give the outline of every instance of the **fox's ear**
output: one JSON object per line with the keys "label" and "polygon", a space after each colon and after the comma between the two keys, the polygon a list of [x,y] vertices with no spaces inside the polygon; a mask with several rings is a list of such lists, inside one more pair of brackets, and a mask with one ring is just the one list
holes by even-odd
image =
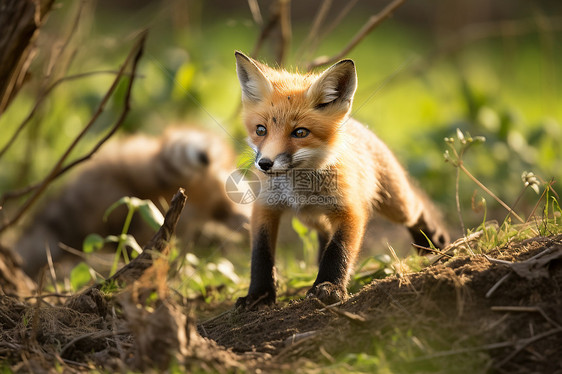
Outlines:
{"label": "fox's ear", "polygon": [[307,92],[307,96],[312,102],[317,110],[329,106],[337,106],[339,109],[347,111],[351,108],[351,105],[357,85],[357,80],[355,66],[352,60],[347,59],[339,62],[327,69],[310,87]]}
{"label": "fox's ear", "polygon": [[236,61],[236,69],[242,92],[242,101],[253,101],[255,102],[260,101],[272,91],[272,86],[269,80],[265,76],[262,71],[258,66],[255,61],[240,52],[236,51],[235,53]]}

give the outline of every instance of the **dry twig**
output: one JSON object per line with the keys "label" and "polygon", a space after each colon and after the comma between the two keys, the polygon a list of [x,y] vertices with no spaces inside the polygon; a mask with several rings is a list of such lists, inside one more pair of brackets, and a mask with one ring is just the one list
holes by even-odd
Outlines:
{"label": "dry twig", "polygon": [[134,259],[105,281],[94,285],[88,288],[79,294],[70,298],[65,304],[69,308],[83,312],[94,313],[104,317],[107,312],[107,304],[101,295],[100,289],[104,286],[113,283],[122,287],[127,284],[131,284],[138,280],[153,263],[155,254],[163,254],[168,247],[169,242],[173,234],[180,215],[185,205],[187,198],[184,191],[181,187],[171,200],[170,207],[165,216],[164,222],[158,231],[148,243],[143,247],[143,251],[138,257]]}
{"label": "dry twig", "polygon": [[311,70],[317,67],[334,63],[343,58],[354,48],[377,26],[388,17],[399,7],[406,1],[404,0],[395,0],[385,7],[380,13],[373,15],[346,46],[338,53],[331,57],[323,56],[317,58],[309,64],[308,69]]}
{"label": "dry twig", "polygon": [[248,4],[253,17],[254,21],[257,25],[262,26],[263,24],[263,19],[257,0],[248,0]]}
{"label": "dry twig", "polygon": [[[536,272],[537,276],[544,275],[545,271],[544,266],[546,264],[554,259],[559,258],[559,254],[562,246],[555,244],[524,261],[518,262],[513,262],[494,259],[486,255],[483,256],[492,263],[509,266],[512,272],[508,273],[498,280],[490,289],[485,296],[487,298],[491,297],[498,287],[506,281],[511,275],[514,272],[520,276],[529,276],[526,274]],[[537,260],[541,258],[544,256],[543,263],[538,263]],[[555,252],[558,251],[558,254]]]}
{"label": "dry twig", "polygon": [[540,314],[545,320],[557,328],[562,328],[562,326],[548,316],[542,308],[538,306],[529,306],[531,307],[525,306],[492,306],[490,310],[497,312],[536,312]]}
{"label": "dry twig", "polygon": [[349,0],[346,5],[338,14],[338,15],[334,20],[328,27],[324,33],[324,35],[328,35],[342,22],[345,17],[349,12],[356,4],[359,0]]}
{"label": "dry twig", "polygon": [[271,6],[271,10],[269,18],[266,24],[262,25],[262,29],[253,49],[250,56],[256,59],[266,39],[272,35],[273,31],[279,28],[280,34],[280,42],[277,49],[277,63],[282,66],[287,56],[292,36],[291,26],[290,5],[290,0],[278,0]]}
{"label": "dry twig", "polygon": [[[100,74],[112,74],[117,75],[118,71],[111,71],[106,70],[102,71],[96,71],[78,74],[65,77],[59,79],[50,85],[39,94],[32,109],[19,125],[9,140],[0,151],[0,159],[13,144],[21,132],[35,115],[41,105],[53,90],[63,83]],[[18,197],[31,191],[28,187],[25,191],[15,195],[14,197]],[[3,196],[3,202],[9,198]],[[124,72],[124,76],[129,75]],[[38,184],[34,186],[37,188]]]}
{"label": "dry twig", "polygon": [[512,347],[516,347],[518,348],[498,364],[497,367],[501,367],[515,356],[519,352],[527,346],[532,343],[554,334],[562,332],[562,328],[556,328],[526,339],[522,339],[515,341],[507,341],[489,344],[481,346],[471,347],[453,350],[439,352],[421,357],[416,358],[411,361],[415,362],[424,361],[432,359],[456,355],[481,351]]}
{"label": "dry twig", "polygon": [[295,333],[293,334],[289,337],[284,340],[284,344],[285,346],[292,345],[304,339],[307,339],[315,336],[318,335],[318,331],[312,330],[313,331],[308,331],[300,333]]}
{"label": "dry twig", "polygon": [[291,26],[290,3],[291,0],[280,0],[280,23],[281,41],[278,47],[278,52],[277,61],[280,66],[283,66],[291,43],[292,35]]}
{"label": "dry twig", "polygon": [[317,13],[315,17],[310,30],[307,36],[304,40],[299,49],[296,56],[309,56],[313,53],[318,42],[320,28],[326,17],[331,7],[333,0],[324,0]]}
{"label": "dry twig", "polygon": [[187,200],[187,196],[184,189],[181,187],[171,200],[169,209],[165,217],[164,222],[158,231],[148,243],[143,248],[143,252],[138,256],[118,271],[104,282],[96,286],[99,290],[103,285],[111,282],[124,283],[131,283],[139,278],[144,272],[148,268],[153,264],[153,255],[164,253],[175,230],[176,225]]}
{"label": "dry twig", "polygon": [[[118,72],[117,76],[99,105],[97,110],[84,128],[73,141],[48,174],[34,191],[34,192],[23,204],[11,219],[3,223],[0,227],[0,233],[18,222],[27,210],[35,203],[51,182],[63,173],[80,163],[90,158],[117,130],[123,122],[127,115],[130,108],[130,98],[136,71],[137,65],[143,53],[144,45],[146,40],[147,32],[143,31],[138,40]],[[78,159],[63,167],[64,163],[70,154],[87,132],[91,129],[115,90],[124,74],[130,62],[131,64],[131,74],[124,99],[124,106],[120,115],[111,129],[93,148],[88,154]]]}
{"label": "dry twig", "polygon": [[522,339],[517,341],[511,344],[516,348],[512,353],[507,356],[494,367],[499,368],[507,363],[521,351],[529,345],[535,342],[545,338],[551,335],[556,334],[562,332],[562,326],[557,328],[553,329],[526,339]]}
{"label": "dry twig", "polygon": [[502,284],[511,276],[511,273],[507,273],[494,284],[495,285],[491,287],[485,295],[486,298],[490,298],[493,294],[499,287]]}
{"label": "dry twig", "polygon": [[251,57],[256,58],[260,51],[264,42],[268,38],[279,22],[280,16],[280,9],[279,2],[276,2],[271,8],[271,13],[269,19],[265,25],[262,24],[262,28],[259,36],[250,55]]}

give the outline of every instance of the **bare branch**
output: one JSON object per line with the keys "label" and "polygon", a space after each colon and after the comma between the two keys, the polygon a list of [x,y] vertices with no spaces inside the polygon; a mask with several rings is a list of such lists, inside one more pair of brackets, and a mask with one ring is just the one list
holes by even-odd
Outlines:
{"label": "bare branch", "polygon": [[316,46],[319,35],[319,31],[331,7],[333,0],[324,0],[315,17],[308,35],[304,40],[299,49],[296,56],[303,56],[305,59],[313,53],[315,49],[313,46]]}
{"label": "bare branch", "polygon": [[[62,83],[83,78],[101,74],[119,74],[115,71],[103,70],[105,71],[96,71],[78,74],[61,78],[52,84],[42,91],[35,103],[35,104],[30,112],[24,119],[20,124],[8,142],[4,146],[0,151],[0,159],[5,154],[7,150],[11,147],[19,135],[22,130],[26,127],[29,122],[34,116],[36,112],[40,106],[47,97],[56,87]],[[124,75],[129,75],[125,73]]]}
{"label": "bare branch", "polygon": [[263,24],[263,20],[259,6],[257,0],[248,0],[248,4],[253,17],[254,21],[257,25],[262,26]]}
{"label": "bare branch", "polygon": [[292,34],[291,27],[290,4],[290,0],[278,0],[271,6],[271,10],[269,20],[262,28],[261,32],[251,53],[251,57],[256,58],[266,39],[272,35],[273,31],[279,27],[280,37],[281,40],[278,46],[276,59],[278,64],[282,65],[286,57],[291,42]]}
{"label": "bare branch", "polygon": [[[124,120],[130,108],[130,96],[138,62],[143,53],[144,45],[146,40],[147,32],[143,31],[138,40],[118,72],[117,76],[99,105],[97,110],[84,128],[73,141],[48,174],[34,191],[34,192],[24,203],[16,213],[13,218],[3,223],[0,227],[0,233],[18,222],[26,211],[33,205],[51,182],[64,171],[65,171],[76,165],[80,162],[88,158],[117,130]],[[124,100],[124,107],[121,114],[109,132],[93,149],[89,154],[73,162],[66,167],[62,166],[70,154],[80,141],[94,124],[103,111],[105,106],[114,92],[125,72],[125,70],[132,60],[131,75]]]}
{"label": "bare branch", "polygon": [[265,40],[268,38],[279,22],[280,16],[280,8],[277,1],[272,7],[271,14],[267,23],[263,26],[257,41],[251,53],[251,57],[256,58]]}
{"label": "bare branch", "polygon": [[290,47],[292,36],[291,24],[290,3],[291,0],[280,0],[279,7],[280,5],[280,22],[281,40],[278,51],[278,56],[277,61],[281,67],[283,66]]}
{"label": "bare branch", "polygon": [[309,64],[308,69],[310,70],[317,67],[334,63],[344,57],[354,48],[377,26],[388,17],[399,7],[406,1],[404,0],[395,0],[385,7],[381,12],[376,15],[373,15],[368,21],[346,46],[338,53],[332,57],[322,56],[317,58]]}
{"label": "bare branch", "polygon": [[53,49],[53,52],[50,57],[50,61],[47,67],[45,77],[45,81],[48,81],[52,75],[57,65],[61,65],[63,66],[58,67],[58,70],[63,72],[67,71],[74,56],[74,52],[70,53],[70,58],[63,59],[63,57],[72,40],[77,34],[78,27],[80,23],[83,10],[85,2],[81,1],[77,4],[78,8],[74,17],[72,24],[68,30],[66,39],[61,44],[60,48]]}
{"label": "bare branch", "polygon": [[359,0],[352,0],[347,2],[346,6],[341,10],[336,18],[328,27],[324,33],[324,35],[329,35],[341,22],[349,12],[356,4]]}

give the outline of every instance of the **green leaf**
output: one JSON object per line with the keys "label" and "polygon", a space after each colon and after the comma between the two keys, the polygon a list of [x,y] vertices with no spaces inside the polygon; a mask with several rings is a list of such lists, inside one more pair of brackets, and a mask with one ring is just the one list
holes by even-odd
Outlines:
{"label": "green leaf", "polygon": [[94,233],[95,234],[90,234],[84,239],[83,244],[83,252],[86,253],[92,253],[99,250],[103,247],[105,243],[105,239],[99,235]]}
{"label": "green leaf", "polygon": [[217,264],[217,270],[226,277],[230,279],[233,283],[238,283],[241,281],[240,280],[234,269],[234,265],[231,262],[224,258],[220,258]]}
{"label": "green leaf", "polygon": [[86,263],[82,262],[75,266],[72,270],[70,274],[70,280],[71,286],[74,291],[78,290],[90,282],[92,278],[90,272],[90,267]]}
{"label": "green leaf", "polygon": [[138,243],[135,238],[131,235],[126,235],[124,239],[124,244],[132,249],[139,254],[142,253],[142,248]]}
{"label": "green leaf", "polygon": [[390,255],[386,254],[377,254],[379,255],[374,255],[373,258],[378,262],[383,265],[390,265],[392,262]]}
{"label": "green leaf", "polygon": [[109,235],[104,239],[106,243],[118,243],[119,241],[119,237],[115,235]]}
{"label": "green leaf", "polygon": [[138,208],[142,206],[147,200],[142,200],[136,197],[129,197],[129,200],[127,204],[129,208],[129,209],[134,208]]}
{"label": "green leaf", "polygon": [[196,70],[195,66],[191,63],[187,62],[182,65],[178,70],[174,79],[176,83],[173,89],[172,96],[175,100],[184,98],[188,94],[190,90],[195,76]]}
{"label": "green leaf", "polygon": [[140,205],[138,206],[138,210],[143,220],[147,223],[156,231],[161,227],[164,222],[164,218],[162,214],[154,204],[151,200],[142,200]]}
{"label": "green leaf", "polygon": [[292,222],[292,226],[294,230],[299,236],[302,239],[307,235],[309,230],[308,229],[304,224],[302,224],[300,220],[299,220],[295,217],[293,217]]}
{"label": "green leaf", "polygon": [[129,206],[131,198],[127,196],[125,196],[120,199],[111,205],[105,212],[103,218],[103,222],[107,221],[108,216],[119,206],[124,204],[125,205]]}

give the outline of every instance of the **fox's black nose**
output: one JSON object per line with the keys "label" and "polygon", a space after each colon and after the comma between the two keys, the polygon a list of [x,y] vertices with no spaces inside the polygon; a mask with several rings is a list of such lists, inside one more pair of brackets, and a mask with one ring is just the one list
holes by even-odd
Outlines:
{"label": "fox's black nose", "polygon": [[261,158],[258,162],[258,166],[264,171],[268,171],[273,166],[274,162],[271,160],[267,158]]}

